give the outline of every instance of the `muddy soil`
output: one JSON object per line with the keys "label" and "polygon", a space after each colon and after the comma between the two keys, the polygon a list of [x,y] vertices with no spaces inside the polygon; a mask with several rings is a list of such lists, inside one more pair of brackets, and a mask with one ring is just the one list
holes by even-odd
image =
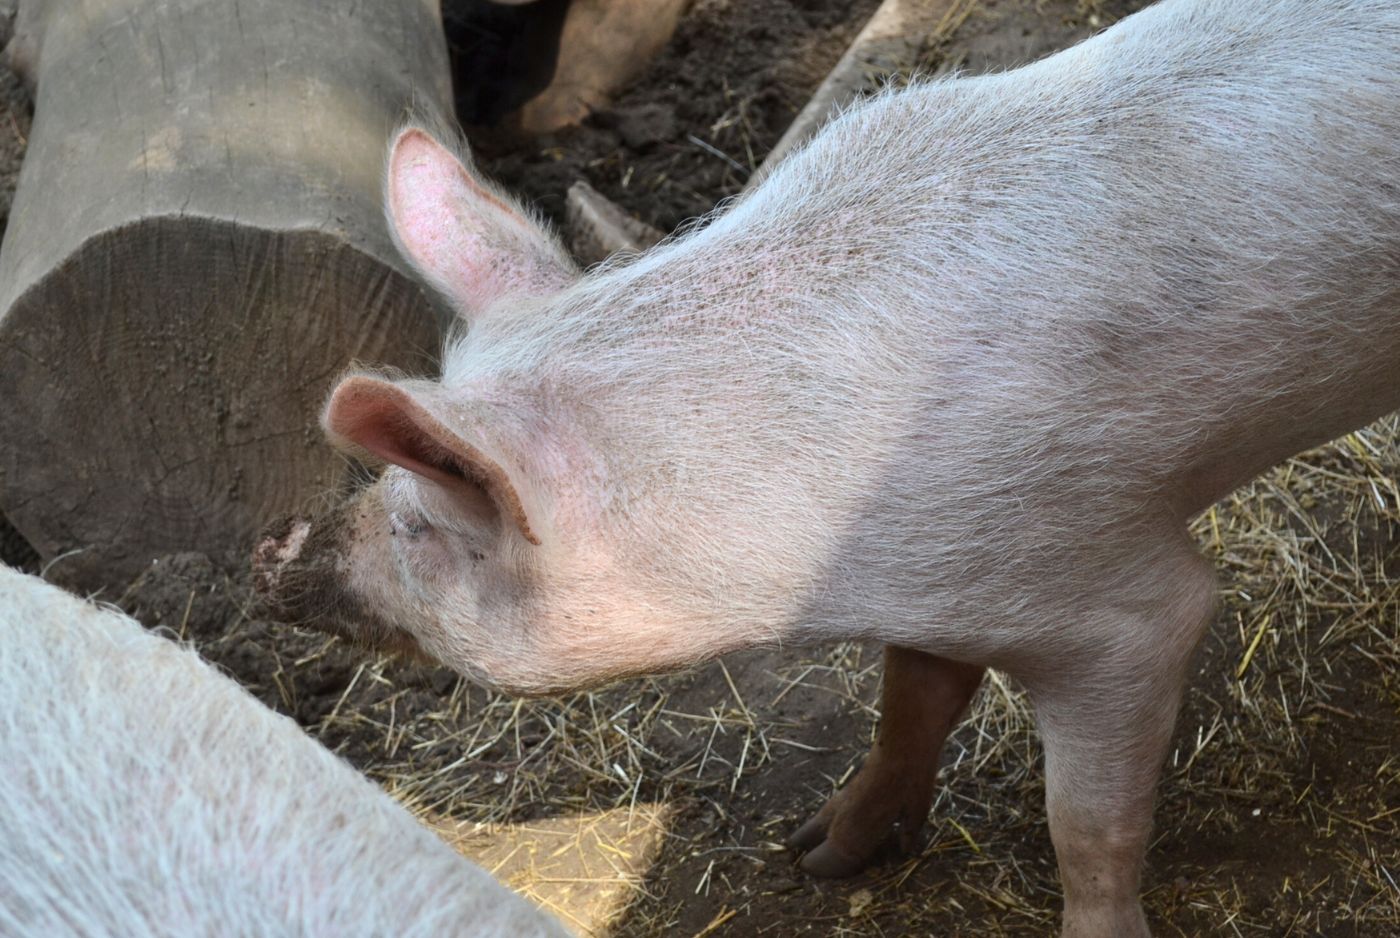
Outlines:
{"label": "muddy soil", "polygon": [[[486,693],[442,669],[365,656],[317,633],[268,624],[252,613],[241,558],[185,554],[162,559],[134,583],[113,584],[104,596],[195,647],[269,704],[293,718],[428,819],[488,838],[606,812],[649,818],[650,840],[630,828],[586,857],[582,838],[524,866],[502,859],[487,864],[581,930],[617,935],[1043,935],[1052,931],[1059,901],[1045,818],[1040,755],[1029,715],[1015,688],[993,680],[952,743],[925,850],[845,883],[816,882],[798,873],[780,843],[860,764],[877,717],[879,649],[854,645],[738,655],[692,673],[523,705]],[[1400,497],[1384,481],[1400,475],[1393,423],[1369,461],[1335,449],[1261,482],[1200,522],[1197,538],[1222,568],[1222,615],[1202,654],[1163,789],[1146,888],[1147,906],[1160,934],[1384,935],[1400,920],[1400,680]],[[673,43],[647,76],[584,126],[522,144],[488,131],[472,131],[484,167],[550,217],[560,218],[566,188],[580,177],[652,225],[669,231],[737,192],[856,32],[877,0],[696,0]],[[983,0],[949,43],[930,52],[925,67],[1000,68],[1039,57],[1145,4],[1131,0]],[[22,104],[0,112],[0,184],[21,152],[27,121]],[[5,561],[35,567],[34,558],[0,526]],[[1241,680],[1234,675],[1257,631],[1264,636]]]}

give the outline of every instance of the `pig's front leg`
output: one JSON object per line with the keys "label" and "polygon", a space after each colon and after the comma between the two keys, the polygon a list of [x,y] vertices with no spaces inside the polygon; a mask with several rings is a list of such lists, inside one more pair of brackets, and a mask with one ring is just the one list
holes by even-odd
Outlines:
{"label": "pig's front leg", "polygon": [[881,721],[873,751],[855,778],[792,836],[790,846],[808,851],[800,863],[803,869],[817,876],[840,877],[856,873],[892,847],[906,854],[914,849],[928,814],[943,746],[982,679],[985,669],[912,650],[886,646]]}
{"label": "pig's front leg", "polygon": [[1045,750],[1047,813],[1064,893],[1063,938],[1147,938],[1149,931],[1139,899],[1141,869],[1150,837],[1156,785],[1169,748],[1190,661],[1214,610],[1214,575],[1193,555],[1162,569],[1154,579],[1158,596],[1135,608],[1108,608],[1076,630],[1085,641],[1074,653],[1059,655],[1053,669],[1019,676],[1030,692]]}

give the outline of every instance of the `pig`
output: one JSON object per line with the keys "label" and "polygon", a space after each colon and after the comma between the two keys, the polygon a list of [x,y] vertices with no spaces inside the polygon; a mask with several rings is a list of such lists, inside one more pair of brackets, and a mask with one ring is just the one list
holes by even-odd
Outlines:
{"label": "pig", "polygon": [[566,936],[562,927],[456,853],[357,772],[184,648],[153,634],[120,612],[91,605],[32,576],[0,568],[0,842],[0,934],[8,936],[324,936]]}
{"label": "pig", "polygon": [[580,122],[613,99],[659,55],[675,31],[688,0],[470,0],[444,9],[444,23],[455,59],[457,93],[455,108],[464,121],[474,124],[499,124],[510,133],[533,135],[553,132]]}
{"label": "pig", "polygon": [[606,105],[647,69],[668,44],[690,0],[570,0],[560,33],[557,61],[549,85],[508,120],[515,129],[527,134],[550,133],[581,122],[591,113]]}
{"label": "pig", "polygon": [[989,666],[1027,688],[1044,744],[1048,820],[1064,892],[1064,936],[1147,936],[1138,890],[1157,784],[1194,650],[1214,616],[1216,577],[1187,534],[1188,519],[1271,465],[1400,407],[1400,0],[1164,0],[1068,50],[1008,73],[919,83],[850,108],[752,190],[699,227],[636,258],[580,273],[545,228],[475,171],[463,152],[414,125],[395,135],[386,168],[386,214],[404,255],[458,312],[465,330],[448,345],[439,381],[350,373],[332,390],[322,421],[334,443],[389,465],[380,479],[330,517],[286,520],[255,548],[259,582],[276,612],[364,641],[429,656],[476,680],[519,693],[545,693],[688,665],[749,646],[867,640],[885,644],[884,726],[862,771],[793,838],[812,874],[848,875],[925,823],[942,745]]}

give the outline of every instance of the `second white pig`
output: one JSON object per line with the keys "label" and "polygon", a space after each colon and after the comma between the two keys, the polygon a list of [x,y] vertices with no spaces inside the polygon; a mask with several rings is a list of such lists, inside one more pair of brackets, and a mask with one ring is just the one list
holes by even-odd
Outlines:
{"label": "second white pig", "polygon": [[369,781],[186,649],[147,632],[137,623],[0,564],[0,934],[12,938],[100,938],[104,936],[288,936],[336,938],[395,936],[498,938],[565,938],[562,927],[454,852]]}

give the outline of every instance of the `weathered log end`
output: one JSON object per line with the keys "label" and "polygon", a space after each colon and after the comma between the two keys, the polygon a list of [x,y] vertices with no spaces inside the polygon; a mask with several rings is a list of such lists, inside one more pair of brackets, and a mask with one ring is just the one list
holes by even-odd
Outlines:
{"label": "weathered log end", "polygon": [[660,242],[665,237],[664,233],[631,215],[591,187],[587,182],[580,180],[572,185],[567,193],[565,229],[571,251],[585,265],[595,264],[618,252],[640,253]]}
{"label": "weathered log end", "polygon": [[185,216],[150,218],[98,234],[27,290],[0,321],[0,509],[46,560],[68,554],[53,571],[68,583],[99,585],[132,576],[155,556],[190,549],[212,552],[242,548],[264,520],[294,509],[307,494],[335,483],[345,464],[327,448],[310,414],[317,412],[332,382],[349,362],[389,363],[412,370],[429,371],[440,339],[429,301],[404,275],[327,232],[308,230],[275,233],[226,221]]}
{"label": "weathered log end", "polygon": [[35,116],[0,259],[0,508],[61,580],[85,588],[125,583],[153,557],[189,550],[220,556],[246,549],[261,520],[293,509],[335,480],[341,460],[323,444],[316,419],[331,381],[353,360],[429,372],[444,314],[403,271],[382,220],[381,175],[386,140],[410,107],[443,114],[451,95],[438,3],[415,0],[333,5],[317,0],[86,0],[82,3],[23,0],[10,43],[36,87]]}

